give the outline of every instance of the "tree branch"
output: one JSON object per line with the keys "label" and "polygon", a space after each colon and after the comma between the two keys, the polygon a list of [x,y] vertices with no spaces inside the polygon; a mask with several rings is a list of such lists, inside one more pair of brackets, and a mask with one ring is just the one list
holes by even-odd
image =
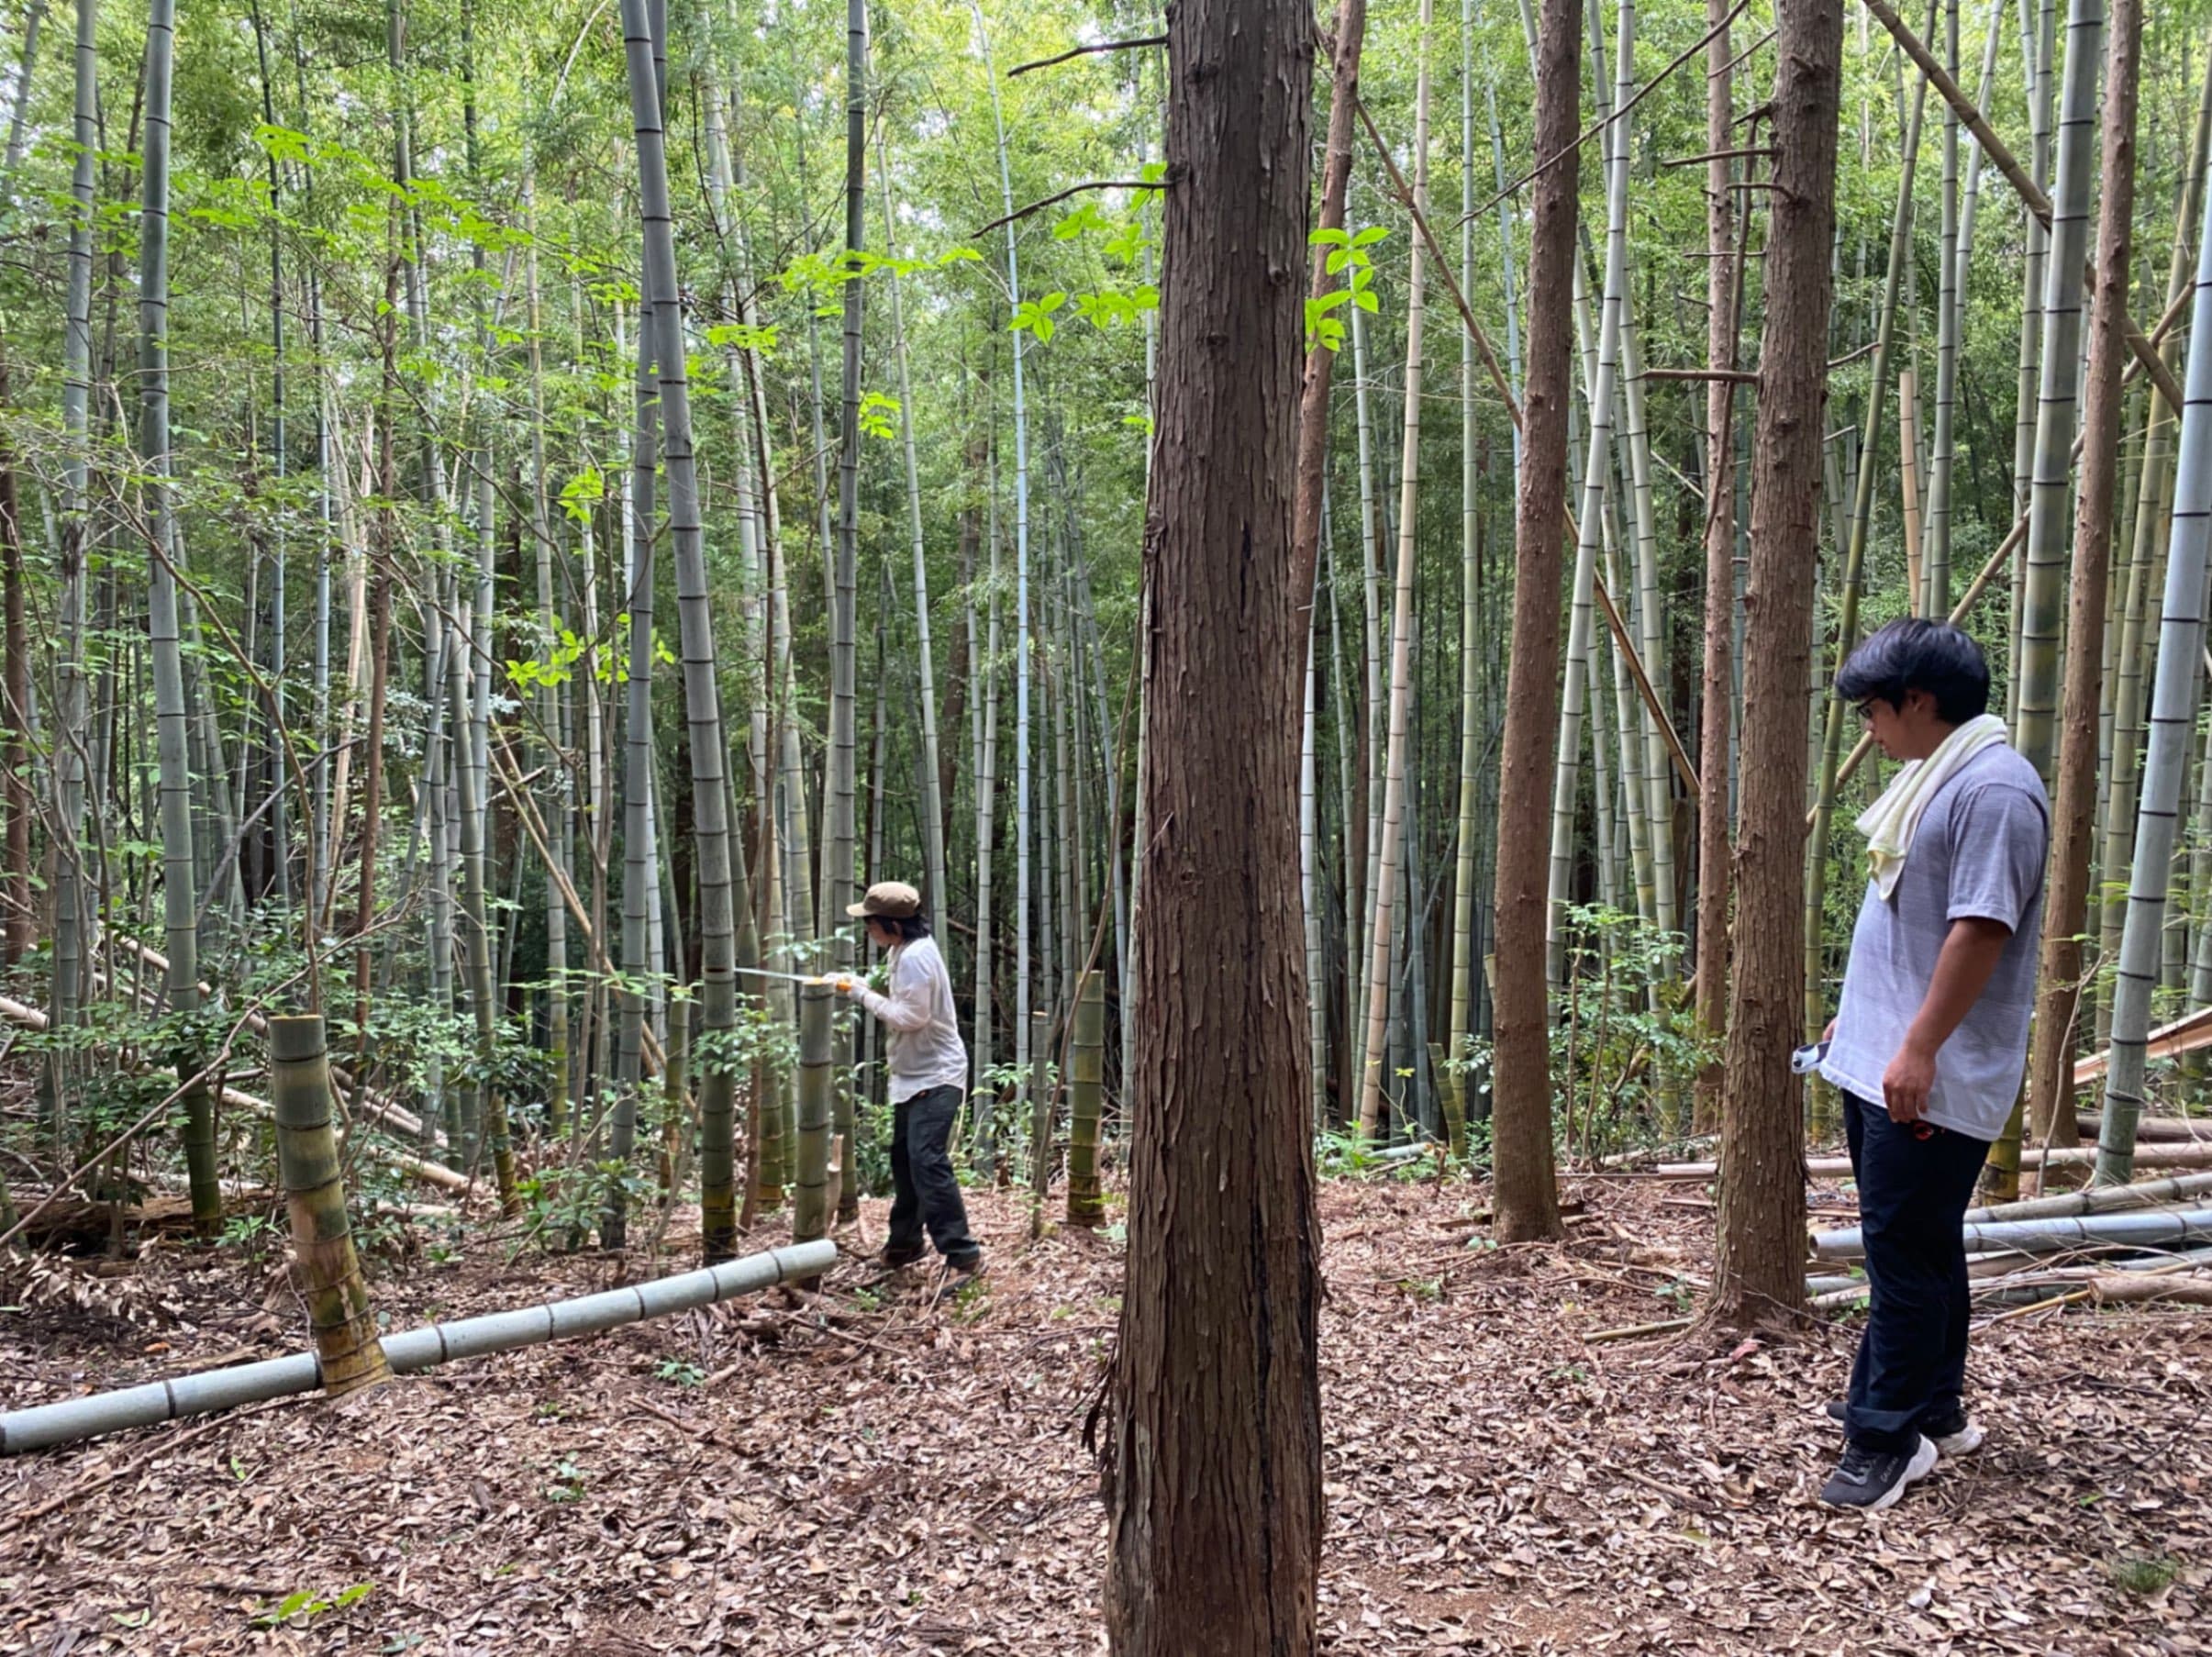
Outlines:
{"label": "tree branch", "polygon": [[1059,64],[1081,56],[1126,50],[1166,45],[1167,37],[1162,34],[1079,46],[1054,56],[1017,65],[1006,72],[1009,79],[1035,71]]}
{"label": "tree branch", "polygon": [[1075,195],[1091,191],[1112,189],[1149,190],[1164,188],[1169,181],[1101,180],[1077,184],[1029,204],[988,223],[973,232],[970,239],[979,239],[993,230],[1008,225]]}

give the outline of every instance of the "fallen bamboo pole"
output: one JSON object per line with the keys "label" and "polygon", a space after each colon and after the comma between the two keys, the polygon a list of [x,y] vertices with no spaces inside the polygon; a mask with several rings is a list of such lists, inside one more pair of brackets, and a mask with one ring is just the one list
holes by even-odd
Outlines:
{"label": "fallen bamboo pole", "polygon": [[2118,1211],[2166,1205],[2212,1191],[2212,1173],[2178,1176],[2142,1184],[2098,1187],[1968,1210],[1963,1222],[1971,1225]]}
{"label": "fallen bamboo pole", "polygon": [[[817,1275],[836,1262],[837,1244],[822,1240],[744,1257],[712,1267],[595,1294],[419,1328],[383,1339],[384,1353],[395,1373],[414,1373],[449,1361],[488,1355],[557,1339],[590,1334],[717,1302],[796,1277]],[[316,1355],[301,1353],[0,1414],[0,1456],[21,1453],[311,1390],[321,1383]]]}
{"label": "fallen bamboo pole", "polygon": [[[2125,1247],[2140,1249],[2212,1240],[2212,1208],[2187,1211],[2154,1210],[2075,1217],[2049,1218],[1963,1226],[1963,1240],[1968,1251],[2016,1251],[2029,1253],[2052,1252],[2078,1247]],[[1811,1240],[1816,1257],[1824,1261],[1851,1261],[1865,1257],[1863,1229],[1852,1228],[1817,1235]]]}
{"label": "fallen bamboo pole", "polygon": [[[2138,1167],[2212,1168],[2212,1143],[2153,1144],[2139,1151],[2134,1162]],[[1588,1177],[1620,1179],[1648,1178],[1673,1181],[1709,1180],[1717,1176],[1717,1164],[1708,1162],[1658,1164],[1651,1169],[1611,1171]],[[2086,1167],[2095,1163],[2095,1147],[2078,1147],[2057,1150],[2034,1149],[2022,1151],[2022,1167]],[[1808,1158],[1805,1166],[1809,1176],[1816,1178],[1849,1177],[1853,1170],[1846,1155]]]}

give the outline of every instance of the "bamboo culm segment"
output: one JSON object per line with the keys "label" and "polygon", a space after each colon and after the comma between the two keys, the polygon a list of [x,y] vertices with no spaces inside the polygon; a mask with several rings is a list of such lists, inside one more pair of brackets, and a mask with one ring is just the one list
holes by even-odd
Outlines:
{"label": "bamboo culm segment", "polygon": [[2145,1049],[2158,975],[2169,875],[2198,695],[2207,541],[2212,539],[2212,236],[2200,236],[2163,606],[2126,916],[2113,1005],[2112,1040],[2096,1163],[2096,1184],[2126,1184],[2135,1164],[2136,1125],[2144,1103]]}
{"label": "bamboo culm segment", "polygon": [[793,1235],[805,1242],[824,1236],[828,1226],[827,1181],[833,1114],[832,1101],[833,1015],[832,992],[826,984],[804,984],[799,991],[799,1066],[797,1090],[797,1157],[793,1202]]}
{"label": "bamboo culm segment", "polygon": [[388,1381],[392,1373],[378,1337],[375,1317],[351,1239],[332,1111],[332,1098],[323,1018],[317,1014],[271,1020],[272,1100],[275,1116],[278,1158],[296,1255],[303,1276],[323,1386],[333,1397]]}
{"label": "bamboo culm segment", "polygon": [[1084,974],[1075,1007],[1070,1081],[1071,1130],[1068,1167],[1067,1222],[1072,1226],[1096,1227],[1104,1218],[1098,1164],[1102,1110],[1106,1006],[1104,974],[1095,970]]}

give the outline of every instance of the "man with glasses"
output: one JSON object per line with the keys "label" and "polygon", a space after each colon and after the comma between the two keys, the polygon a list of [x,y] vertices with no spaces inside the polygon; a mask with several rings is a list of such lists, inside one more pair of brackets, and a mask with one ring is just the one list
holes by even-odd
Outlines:
{"label": "man with glasses", "polygon": [[2049,832],[2048,799],[2036,771],[2007,744],[2003,721],[1986,712],[1990,678],[1980,647],[1957,627],[1907,617],[1870,635],[1837,674],[1834,695],[1856,705],[1876,744],[1904,768],[1857,825],[1867,837],[1872,876],[1856,922],[1837,1017],[1829,1028],[1820,1073],[1843,1092],[1848,1141],[1858,1188],[1872,1306],[1844,1402],[1829,1406],[1849,1439],[1842,1460],[1819,1494],[1824,1504],[1869,1510],[1885,1508],[1940,1458],[1973,1451],[1984,1437],[1962,1406],[1970,1296],[1962,1223],[1990,1144],[2001,1134],[2021,1087],[2034,987]]}

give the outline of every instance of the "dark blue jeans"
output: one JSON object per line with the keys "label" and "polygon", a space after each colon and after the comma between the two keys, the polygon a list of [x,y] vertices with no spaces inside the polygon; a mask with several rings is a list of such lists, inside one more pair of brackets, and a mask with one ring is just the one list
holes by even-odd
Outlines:
{"label": "dark blue jeans", "polygon": [[886,1253],[892,1257],[917,1258],[923,1253],[923,1228],[939,1252],[956,1264],[976,1256],[980,1248],[970,1234],[962,1199],[947,1145],[961,1101],[961,1090],[954,1085],[927,1090],[895,1105],[891,1160],[895,1194],[890,1217]]}
{"label": "dark blue jeans", "polygon": [[1923,1425],[1951,1420],[1961,1410],[1968,1337],[1969,1282],[1961,1226],[1989,1147],[1984,1141],[1928,1124],[1896,1125],[1883,1106],[1846,1095],[1845,1108],[1849,1149],[1858,1186],[1866,1271],[1872,1289],[1870,1316],[1854,1362],[1848,1397],[1847,1432],[1851,1442],[1884,1452],[1911,1452]]}

